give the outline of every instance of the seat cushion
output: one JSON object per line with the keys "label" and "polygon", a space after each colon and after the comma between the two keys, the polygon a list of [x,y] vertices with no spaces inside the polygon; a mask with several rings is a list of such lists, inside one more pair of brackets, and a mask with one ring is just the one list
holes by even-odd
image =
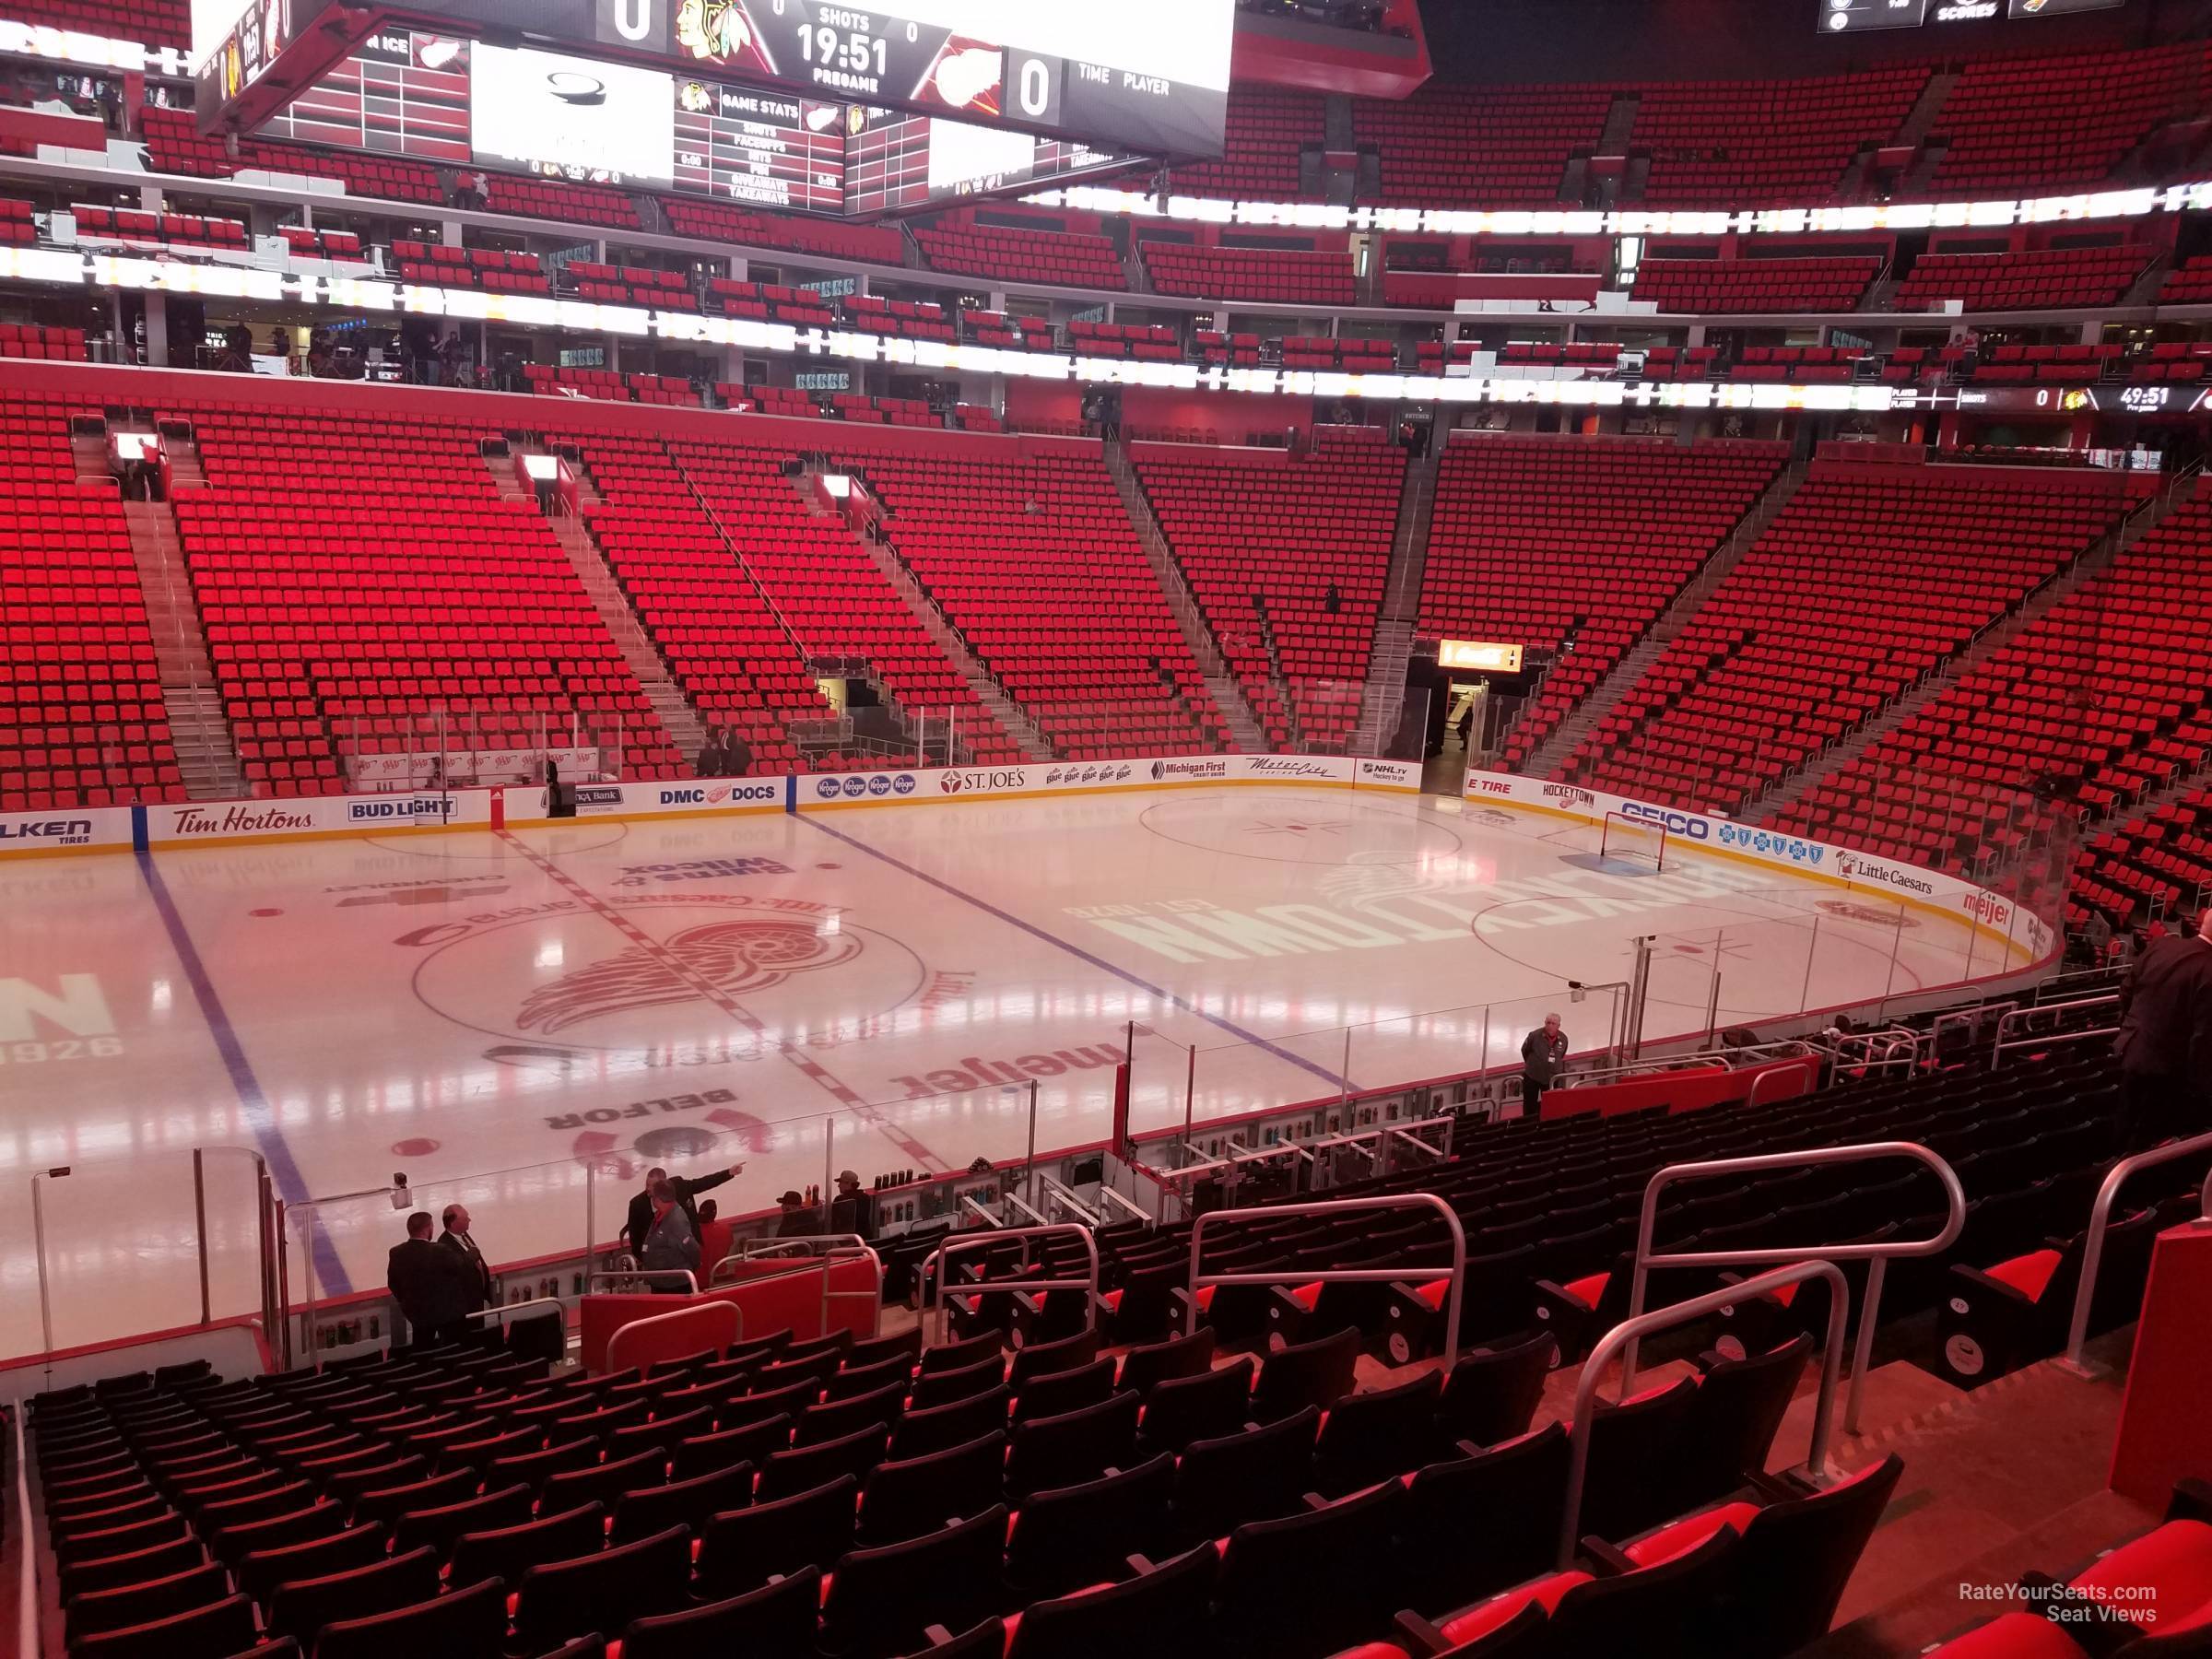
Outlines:
{"label": "seat cushion", "polygon": [[2187,1520],[2171,1522],[2112,1551],[2071,1581],[2075,1588],[2106,1593],[2115,1611],[2147,1629],[2169,1630],[2203,1612],[2212,1601],[2212,1524]]}
{"label": "seat cushion", "polygon": [[1602,1298],[1609,1277],[1608,1272],[1600,1272],[1567,1283],[1562,1288],[1587,1308],[1594,1310]]}
{"label": "seat cushion", "polygon": [[2031,1301],[2038,1301],[2062,1259],[2060,1251],[2042,1249],[2002,1262],[1987,1270],[1988,1276],[2018,1291]]}
{"label": "seat cushion", "polygon": [[1511,1622],[1532,1602],[1542,1606],[1547,1616],[1570,1589],[1592,1580],[1589,1574],[1571,1571],[1556,1573],[1504,1593],[1461,1614],[1440,1627],[1441,1633],[1455,1645],[1467,1643]]}
{"label": "seat cushion", "polygon": [[1926,1659],[2084,1659],[2084,1651],[2056,1626],[2037,1616],[2026,1613],[2011,1613],[1978,1628],[1934,1651]]}
{"label": "seat cushion", "polygon": [[1735,1502],[1716,1507],[1671,1524],[1627,1547],[1624,1553],[1640,1567],[1651,1567],[1685,1554],[1705,1543],[1724,1526],[1741,1535],[1759,1512],[1759,1506],[1750,1502]]}

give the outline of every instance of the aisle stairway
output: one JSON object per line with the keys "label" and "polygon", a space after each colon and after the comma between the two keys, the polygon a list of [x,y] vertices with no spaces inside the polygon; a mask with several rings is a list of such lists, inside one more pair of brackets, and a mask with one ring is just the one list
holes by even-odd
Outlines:
{"label": "aisle stairway", "polygon": [[[860,546],[984,705],[1030,761],[1044,762],[1059,758],[1034,722],[1020,705],[1006,694],[889,544],[875,537],[858,537]],[[818,468],[811,463],[791,481],[811,506]]]}
{"label": "aisle stairway", "polygon": [[1361,715],[1350,743],[1353,753],[1381,755],[1397,730],[1404,710],[1408,665],[1425,579],[1430,529],[1444,446],[1440,438],[1432,442],[1428,453],[1409,463],[1405,471],[1390,565],[1365,678]]}
{"label": "aisle stairway", "polygon": [[1758,541],[1767,525],[1783,511],[1808,473],[1806,462],[1794,461],[1775,479],[1726,542],[1711,557],[1643,636],[1529,757],[1520,770],[1531,776],[1551,776],[1642,677]]}
{"label": "aisle stairway", "polygon": [[[189,794],[195,800],[233,799],[246,795],[245,782],[215,675],[172,506],[168,502],[125,501],[123,505],[150,631],[155,641],[158,669],[179,771]],[[172,433],[165,439],[175,490],[192,490],[205,485],[197,450],[192,440]],[[88,435],[73,437],[80,476],[86,475]],[[106,471],[104,440],[92,438],[102,475]]]}
{"label": "aisle stairway", "polygon": [[1266,752],[1271,747],[1246,695],[1227,663],[1118,436],[1110,435],[1104,440],[1103,457],[1148,560],[1215,702],[1221,711],[1240,752]]}

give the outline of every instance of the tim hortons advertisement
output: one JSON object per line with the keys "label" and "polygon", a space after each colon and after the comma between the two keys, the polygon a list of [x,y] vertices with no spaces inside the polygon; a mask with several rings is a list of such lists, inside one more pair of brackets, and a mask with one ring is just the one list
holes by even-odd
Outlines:
{"label": "tim hortons advertisement", "polygon": [[380,832],[487,824],[489,820],[488,797],[483,791],[457,790],[447,792],[422,792],[164,805],[146,807],[145,841],[153,847],[300,836]]}

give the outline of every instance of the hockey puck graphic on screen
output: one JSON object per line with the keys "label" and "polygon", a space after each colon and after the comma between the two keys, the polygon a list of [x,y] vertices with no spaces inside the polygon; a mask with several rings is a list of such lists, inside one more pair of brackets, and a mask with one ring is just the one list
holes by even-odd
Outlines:
{"label": "hockey puck graphic on screen", "polygon": [[571,106],[592,107],[605,105],[607,96],[606,83],[592,76],[571,71],[554,71],[546,75],[547,85],[556,98]]}

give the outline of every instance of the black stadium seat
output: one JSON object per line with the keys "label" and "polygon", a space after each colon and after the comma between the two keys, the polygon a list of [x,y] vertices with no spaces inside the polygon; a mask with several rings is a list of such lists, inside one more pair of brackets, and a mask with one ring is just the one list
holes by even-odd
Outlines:
{"label": "black stadium seat", "polygon": [[312,1649],[315,1659],[389,1659],[397,1654],[412,1659],[473,1659],[495,1652],[505,1641],[507,1623],[507,1592],[497,1579],[460,1582],[441,1595],[380,1614],[331,1623],[323,1629]]}

